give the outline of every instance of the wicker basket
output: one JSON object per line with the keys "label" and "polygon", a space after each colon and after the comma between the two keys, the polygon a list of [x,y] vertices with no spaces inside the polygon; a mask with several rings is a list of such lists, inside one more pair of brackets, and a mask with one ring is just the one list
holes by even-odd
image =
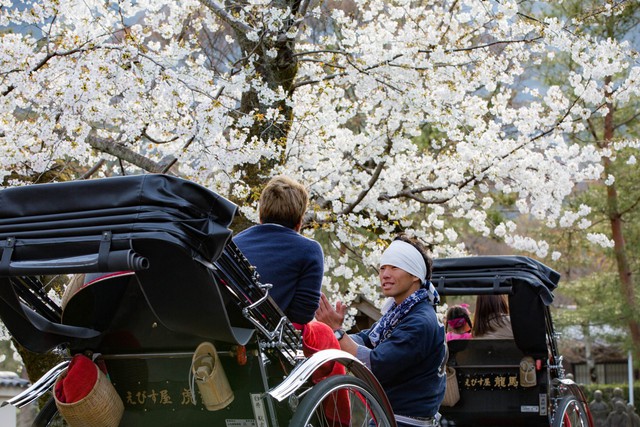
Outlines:
{"label": "wicker basket", "polygon": [[[56,397],[55,401],[59,412],[70,427],[117,427],[120,423],[124,410],[124,406],[122,400],[109,380],[96,364],[97,376],[96,383],[90,392],[83,398],[77,402],[67,403],[60,402]],[[64,378],[67,372],[65,371],[56,379],[56,384]]]}
{"label": "wicker basket", "polygon": [[453,406],[459,401],[460,397],[459,388],[458,384],[456,371],[453,367],[447,366],[446,371],[446,388],[445,392],[444,399],[441,404],[443,406]]}

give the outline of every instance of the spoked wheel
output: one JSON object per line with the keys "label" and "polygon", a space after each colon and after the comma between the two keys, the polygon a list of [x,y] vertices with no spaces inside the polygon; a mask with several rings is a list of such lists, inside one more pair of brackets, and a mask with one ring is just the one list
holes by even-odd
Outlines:
{"label": "spoked wheel", "polygon": [[388,427],[392,425],[393,414],[386,411],[381,398],[369,385],[359,378],[345,375],[330,376],[316,385],[305,395],[291,420],[289,427]]}
{"label": "spoked wheel", "polygon": [[53,397],[51,397],[37,414],[32,424],[32,427],[48,427],[59,426],[63,425],[61,416],[59,414]]}
{"label": "spoked wheel", "polygon": [[582,402],[572,396],[567,396],[560,401],[558,408],[553,418],[553,427],[591,427],[590,418],[586,408]]}

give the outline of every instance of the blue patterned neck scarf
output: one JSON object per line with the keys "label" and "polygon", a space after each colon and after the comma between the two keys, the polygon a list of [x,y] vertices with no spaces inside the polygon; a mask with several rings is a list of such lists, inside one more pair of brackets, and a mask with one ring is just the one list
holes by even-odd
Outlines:
{"label": "blue patterned neck scarf", "polygon": [[439,304],[439,295],[431,283],[429,283],[427,288],[422,288],[412,294],[408,297],[399,305],[393,304],[391,307],[373,327],[369,334],[369,339],[374,349],[380,343],[389,337],[396,326],[407,314],[415,304],[426,299],[433,305]]}

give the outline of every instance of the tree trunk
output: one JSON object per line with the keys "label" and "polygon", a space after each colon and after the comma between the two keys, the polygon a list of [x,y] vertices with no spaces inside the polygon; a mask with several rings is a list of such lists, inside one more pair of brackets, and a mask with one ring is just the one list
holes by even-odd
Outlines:
{"label": "tree trunk", "polygon": [[[614,242],[614,251],[620,283],[620,288],[621,294],[630,309],[627,315],[627,323],[632,341],[634,357],[637,361],[640,356],[640,325],[633,315],[636,305],[636,298],[634,284],[633,273],[630,267],[624,235],[624,225],[619,205],[619,201],[616,184],[607,185],[607,209],[611,228],[612,238]],[[614,118],[615,106],[611,103],[607,103],[608,111],[604,121],[604,140],[603,144],[606,148],[613,140],[615,129]],[[613,172],[613,162],[607,156],[604,160],[604,173],[606,177]],[[605,78],[605,83],[610,85],[610,78]]]}
{"label": "tree trunk", "polygon": [[596,364],[593,356],[592,349],[592,338],[590,334],[590,325],[588,324],[586,325],[582,325],[582,329],[583,333],[585,348],[585,359],[587,368],[587,372],[589,376],[591,383],[597,383],[598,381],[596,368]]}
{"label": "tree trunk", "polygon": [[[252,191],[248,198],[244,200],[233,200],[236,204],[244,205],[252,203],[258,198],[270,171],[275,167],[286,162],[286,144],[293,116],[293,108],[282,99],[269,104],[263,104],[254,88],[243,93],[241,98],[238,114],[242,116],[249,115],[255,120],[250,130],[249,140],[254,138],[264,141],[272,141],[281,149],[279,155],[273,158],[262,158],[258,163],[241,165],[237,168],[242,174],[244,183],[251,187]],[[289,97],[293,91],[293,83],[298,70],[298,62],[294,54],[295,40],[285,36],[287,28],[282,29],[276,42],[267,38],[256,41],[249,40],[240,28],[234,28],[234,32],[241,48],[245,58],[252,56],[257,58],[254,63],[256,74],[264,86],[274,91],[282,90]],[[238,232],[253,224],[240,214],[233,223],[234,232]],[[278,0],[274,6],[279,5],[282,9],[291,8],[295,16],[300,1]],[[270,111],[278,111],[280,120],[276,122],[272,120]],[[274,57],[270,57],[267,53],[269,49],[274,49],[278,54]]]}
{"label": "tree trunk", "polygon": [[[13,339],[13,342],[23,361],[27,376],[29,380],[32,384],[42,377],[45,373],[58,364],[63,361],[62,356],[56,353],[39,354],[31,352],[23,347]],[[38,410],[42,407],[51,396],[52,395],[46,394],[38,402]]]}

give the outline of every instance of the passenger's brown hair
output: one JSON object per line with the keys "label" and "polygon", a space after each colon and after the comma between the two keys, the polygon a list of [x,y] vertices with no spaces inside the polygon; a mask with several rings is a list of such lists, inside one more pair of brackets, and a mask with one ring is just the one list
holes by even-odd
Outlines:
{"label": "passenger's brown hair", "polygon": [[507,322],[504,316],[509,314],[509,309],[506,295],[479,295],[476,300],[476,305],[474,314],[472,335],[480,337],[495,330],[490,324],[493,319],[495,326],[500,327],[504,326]]}
{"label": "passenger's brown hair", "polygon": [[275,223],[293,229],[302,222],[303,217],[307,209],[309,197],[308,192],[304,185],[293,179],[282,174],[271,179],[262,191],[259,204],[259,214],[261,223]]}

